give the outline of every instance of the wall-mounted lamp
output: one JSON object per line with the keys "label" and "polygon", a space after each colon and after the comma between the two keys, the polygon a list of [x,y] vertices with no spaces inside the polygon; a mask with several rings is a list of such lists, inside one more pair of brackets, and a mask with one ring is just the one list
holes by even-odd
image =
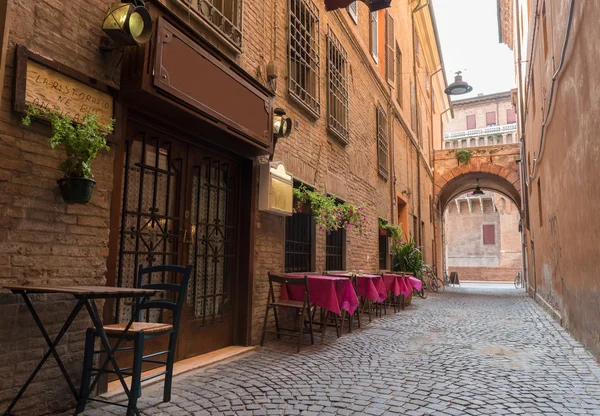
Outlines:
{"label": "wall-mounted lamp", "polygon": [[472,91],[473,87],[466,82],[462,80],[462,71],[457,71],[455,77],[455,81],[446,88],[444,92],[448,95],[460,95],[468,93]]}
{"label": "wall-mounted lamp", "polygon": [[292,121],[290,117],[285,117],[286,113],[283,109],[278,107],[274,109],[273,124],[273,152],[270,157],[272,161],[278,139],[286,137],[290,135],[292,128]]}
{"label": "wall-mounted lamp", "polygon": [[[370,12],[373,12],[382,9],[390,7],[391,0],[359,0],[368,6]],[[349,6],[355,0],[325,0],[325,6],[327,11],[332,11],[340,8],[344,8]]]}
{"label": "wall-mounted lamp", "polygon": [[134,0],[134,3],[112,3],[110,4],[105,18],[102,25],[103,31],[118,45],[131,45],[135,46],[146,42],[150,39],[152,32],[152,20],[149,12],[145,7],[144,0]]}

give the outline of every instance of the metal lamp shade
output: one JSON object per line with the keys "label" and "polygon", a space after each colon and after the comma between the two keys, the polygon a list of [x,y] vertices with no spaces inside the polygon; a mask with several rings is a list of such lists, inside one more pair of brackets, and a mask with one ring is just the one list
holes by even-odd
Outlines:
{"label": "metal lamp shade", "polygon": [[114,40],[116,44],[131,45],[137,45],[147,42],[150,38],[152,30],[152,21],[148,10],[141,6],[135,7],[130,3],[111,3],[102,26],[103,31]]}
{"label": "metal lamp shade", "polygon": [[[371,12],[390,7],[391,0],[359,0],[367,5],[370,11]],[[344,8],[349,6],[354,0],[325,0],[325,6],[327,11],[332,11],[340,8]]]}
{"label": "metal lamp shade", "polygon": [[472,91],[473,87],[466,82],[462,80],[462,76],[458,72],[455,77],[455,81],[446,88],[444,92],[448,95],[460,95],[468,93]]}
{"label": "metal lamp shade", "polygon": [[483,195],[485,194],[483,190],[480,187],[479,183],[479,179],[477,179],[477,184],[476,188],[472,194],[473,195]]}

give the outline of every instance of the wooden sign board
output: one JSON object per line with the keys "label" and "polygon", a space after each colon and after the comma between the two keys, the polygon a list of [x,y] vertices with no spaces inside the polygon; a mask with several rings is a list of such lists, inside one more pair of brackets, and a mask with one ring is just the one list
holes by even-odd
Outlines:
{"label": "wooden sign board", "polygon": [[[32,54],[28,52],[26,48],[21,47],[18,51],[16,84],[15,89],[15,108],[19,111],[23,111],[31,104],[40,109],[57,112],[63,116],[67,116],[76,122],[82,120],[84,115],[93,113],[97,115],[99,124],[108,124],[113,116],[113,96],[102,90],[107,90],[104,85],[100,83],[100,89],[90,85],[92,80],[79,72],[71,70],[44,58],[32,59]],[[75,78],[89,81],[84,82]],[[63,72],[70,72],[69,76]]]}

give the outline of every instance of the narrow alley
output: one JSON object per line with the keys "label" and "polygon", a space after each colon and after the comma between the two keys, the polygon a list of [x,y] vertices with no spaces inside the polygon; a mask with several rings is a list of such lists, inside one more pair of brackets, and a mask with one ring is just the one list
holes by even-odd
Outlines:
{"label": "narrow alley", "polygon": [[[142,414],[151,415],[426,415],[596,415],[600,414],[600,367],[584,348],[530,298],[510,285],[466,285],[461,288],[449,288],[441,295],[431,294],[426,301],[418,299],[404,311],[378,319],[351,336],[333,337],[323,345],[306,346],[296,355],[293,344],[277,341],[241,358],[181,376],[174,380],[173,397],[171,403],[162,403],[162,383],[144,389],[139,405]],[[121,414],[122,410],[114,406],[90,405],[85,415]]]}

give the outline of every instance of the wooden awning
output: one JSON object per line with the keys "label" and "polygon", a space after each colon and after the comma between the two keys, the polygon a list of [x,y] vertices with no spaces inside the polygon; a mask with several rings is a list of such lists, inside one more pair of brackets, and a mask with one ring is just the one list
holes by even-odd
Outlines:
{"label": "wooden awning", "polygon": [[[390,7],[391,0],[359,0],[366,4],[369,8],[371,12]],[[326,11],[332,11],[341,8],[348,7],[355,0],[325,0]]]}

